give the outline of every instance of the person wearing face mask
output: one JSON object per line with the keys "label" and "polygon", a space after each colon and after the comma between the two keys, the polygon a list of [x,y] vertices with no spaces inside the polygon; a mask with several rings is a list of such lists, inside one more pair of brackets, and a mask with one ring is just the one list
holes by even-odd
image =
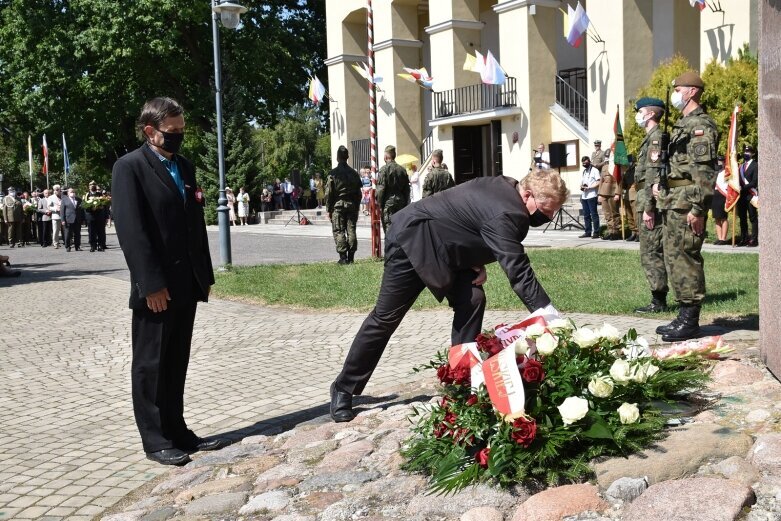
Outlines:
{"label": "person wearing face mask", "polygon": [[662,217],[656,206],[656,199],[652,192],[653,183],[658,181],[661,165],[661,148],[662,130],[659,124],[665,111],[665,102],[657,98],[645,97],[638,100],[635,104],[635,122],[644,129],[646,134],[639,151],[634,177],[637,195],[636,202],[636,218],[639,223],[638,230],[640,249],[640,263],[649,285],[651,293],[651,302],[647,305],[633,310],[642,314],[663,312],[667,310],[668,279],[664,259],[662,236]]}
{"label": "person wearing face mask", "polygon": [[61,209],[61,218],[65,236],[64,241],[67,253],[71,251],[71,245],[74,245],[76,251],[81,251],[81,226],[85,217],[82,205],[82,199],[76,195],[74,188],[68,188],[66,195],[62,200]]}
{"label": "person wearing face mask", "polygon": [[[758,214],[757,209],[751,202],[752,198],[757,195],[758,179],[758,169],[756,160],[754,158],[754,148],[750,145],[744,145],[743,160],[739,168],[741,184],[741,193],[737,205],[737,214],[739,218],[740,228],[740,238],[738,239],[737,246],[757,247],[758,243]],[[750,222],[751,226],[751,234],[749,235],[748,223]]]}
{"label": "person wearing face mask", "polygon": [[669,152],[669,170],[666,187],[661,190],[657,182],[652,190],[662,213],[663,226],[662,230],[665,264],[668,270],[668,278],[679,306],[678,316],[669,324],[657,327],[657,331],[665,342],[683,341],[700,336],[699,320],[701,305],[705,295],[704,261],[701,252],[705,229],[705,218],[710,207],[713,189],[716,179],[716,166],[719,132],[713,119],[707,115],[699,103],[705,86],[700,76],[693,72],[684,72],[673,81],[674,91],[671,96],[671,103],[683,114],[671,130]]}
{"label": "person wearing face mask", "polygon": [[330,415],[335,422],[349,422],[355,417],[351,398],[362,393],[390,338],[420,293],[427,287],[440,302],[446,298],[454,313],[451,335],[452,345],[473,342],[482,329],[485,295],[482,286],[486,280],[485,264],[497,261],[507,276],[514,291],[530,311],[541,310],[546,314],[558,315],[549,297],[537,280],[522,244],[531,226],[537,227],[549,223],[569,195],[562,177],[552,170],[539,170],[528,174],[521,182],[505,176],[483,177],[461,184],[415,203],[395,213],[385,241],[384,274],[376,304],[359,329],[344,363],[343,369],[331,386]]}
{"label": "person wearing face mask", "polygon": [[184,109],[172,98],[162,97],[149,100],[143,107],[138,122],[139,135],[145,141],[138,149],[120,158],[114,165],[112,175],[112,211],[116,219],[116,233],[130,272],[130,293],[129,306],[132,310],[132,352],[131,379],[134,414],[147,458],[164,465],[183,465],[189,462],[191,452],[218,449],[228,444],[224,439],[201,439],[188,428],[183,417],[183,398],[197,303],[207,301],[214,278],[204,218],[204,194],[197,184],[194,166],[179,153],[185,130]]}
{"label": "person wearing face mask", "polygon": [[581,202],[584,219],[584,234],[580,235],[579,238],[600,238],[600,223],[597,205],[598,197],[597,190],[600,183],[600,172],[597,168],[593,167],[589,156],[582,156],[581,163],[583,168],[580,188],[581,192]]}

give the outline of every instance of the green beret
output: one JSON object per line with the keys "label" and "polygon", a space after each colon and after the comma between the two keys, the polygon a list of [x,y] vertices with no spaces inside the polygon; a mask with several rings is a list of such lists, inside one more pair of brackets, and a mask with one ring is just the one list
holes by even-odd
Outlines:
{"label": "green beret", "polygon": [[661,99],[650,97],[644,97],[637,100],[635,104],[635,110],[639,110],[646,107],[656,107],[660,108],[665,109],[665,102]]}
{"label": "green beret", "polygon": [[692,71],[688,71],[678,76],[678,77],[673,80],[673,86],[681,86],[696,87],[704,89],[704,84],[702,79],[696,72]]}
{"label": "green beret", "polygon": [[395,146],[391,145],[387,145],[384,150],[386,153],[390,153],[394,154],[396,153],[396,149]]}

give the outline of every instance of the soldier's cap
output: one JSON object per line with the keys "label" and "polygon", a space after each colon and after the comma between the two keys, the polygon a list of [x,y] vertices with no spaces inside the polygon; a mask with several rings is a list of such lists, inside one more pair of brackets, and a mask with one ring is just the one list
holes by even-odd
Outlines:
{"label": "soldier's cap", "polygon": [[389,153],[395,153],[396,151],[396,150],[395,146],[391,145],[389,145],[385,147],[384,152]]}
{"label": "soldier's cap", "polygon": [[754,152],[754,150],[753,146],[747,144],[745,145],[744,146],[744,152]]}
{"label": "soldier's cap", "polygon": [[636,101],[635,106],[635,110],[640,110],[641,108],[652,107],[656,107],[660,108],[665,109],[665,102],[660,99],[652,97],[642,97]]}
{"label": "soldier's cap", "polygon": [[601,146],[601,140],[596,140],[592,143],[596,146]]}
{"label": "soldier's cap", "polygon": [[692,71],[687,71],[675,78],[672,83],[673,86],[681,86],[696,87],[704,89],[704,83],[702,79],[696,72]]}

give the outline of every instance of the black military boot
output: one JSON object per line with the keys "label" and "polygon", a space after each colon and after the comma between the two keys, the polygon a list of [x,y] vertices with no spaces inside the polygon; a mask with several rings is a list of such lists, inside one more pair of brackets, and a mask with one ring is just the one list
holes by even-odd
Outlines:
{"label": "black military boot", "polygon": [[355,251],[348,251],[347,254],[347,264],[353,264],[354,262]]}
{"label": "black military boot", "polygon": [[666,293],[658,291],[652,291],[652,295],[651,304],[641,307],[635,309],[634,312],[642,314],[663,312],[667,311],[666,300]]}
{"label": "black military boot", "polygon": [[678,318],[678,323],[666,331],[662,336],[662,340],[666,342],[678,342],[700,337],[700,332],[699,321],[700,307],[696,305],[681,305]]}
{"label": "black military boot", "polygon": [[349,263],[348,262],[347,252],[339,252],[340,259],[337,263],[341,265],[345,265]]}

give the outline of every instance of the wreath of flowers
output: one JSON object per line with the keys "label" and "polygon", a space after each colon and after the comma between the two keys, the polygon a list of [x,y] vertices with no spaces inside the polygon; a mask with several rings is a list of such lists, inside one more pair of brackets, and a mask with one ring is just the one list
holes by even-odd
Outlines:
{"label": "wreath of flowers", "polygon": [[665,436],[665,426],[670,418],[663,414],[662,406],[688,399],[707,383],[712,359],[732,350],[718,337],[711,337],[654,350],[633,328],[623,335],[613,326],[606,324],[599,329],[578,328],[570,321],[558,319],[544,325],[534,324],[526,328],[520,339],[506,346],[494,332],[487,331],[476,337],[477,350],[483,363],[509,349],[513,350],[524,393],[523,410],[511,415],[500,413],[484,384],[471,385],[472,371],[467,363],[448,361],[448,350],[442,351],[428,364],[415,370],[435,368],[441,387],[441,399],[416,407],[411,416],[413,436],[404,443],[405,470],[429,473],[433,492],[450,493],[473,483],[490,481],[505,486],[521,483],[539,486],[581,481],[592,474],[589,464],[596,457],[625,456],[643,449]]}

